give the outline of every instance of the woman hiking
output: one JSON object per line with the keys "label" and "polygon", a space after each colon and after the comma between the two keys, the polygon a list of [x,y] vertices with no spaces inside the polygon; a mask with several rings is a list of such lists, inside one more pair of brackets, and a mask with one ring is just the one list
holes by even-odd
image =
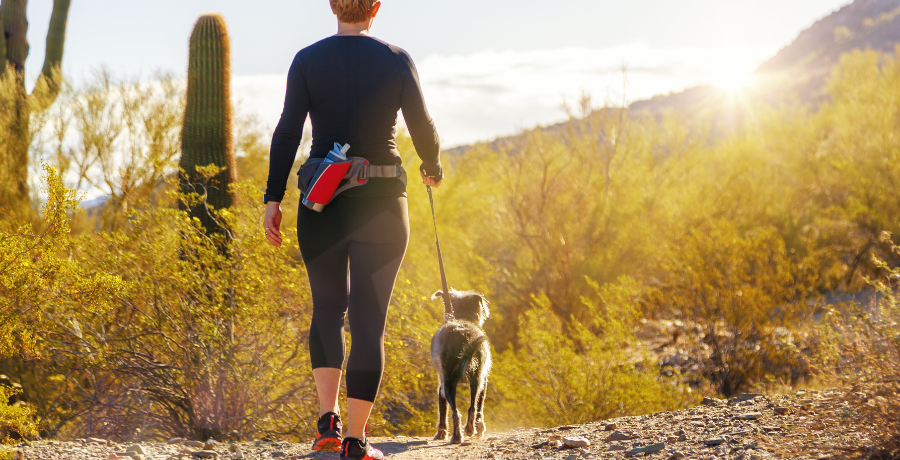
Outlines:
{"label": "woman hiking", "polygon": [[[281,246],[281,204],[308,114],[311,120],[313,140],[309,159],[301,169],[300,183],[306,198],[313,199],[310,188],[321,194],[335,190],[320,186],[329,177],[326,168],[334,157],[342,157],[330,149],[336,144],[355,161],[340,183],[360,184],[324,201],[328,206],[299,206],[297,226],[299,248],[308,273],[314,305],[309,336],[310,356],[320,404],[317,436],[313,444],[313,450],[341,451],[341,459],[383,459],[382,452],[372,447],[366,439],[366,424],[384,372],[384,333],[390,297],[409,239],[405,175],[395,140],[398,109],[402,112],[415,148],[422,161],[420,172],[424,183],[437,188],[442,181],[438,134],[426,109],[414,62],[404,50],[368,35],[382,2],[374,0],[329,0],[338,21],[338,33],[298,51],[289,70],[284,108],[271,145],[264,226],[269,243]],[[344,357],[344,315],[348,315],[352,344],[346,367],[347,409],[346,433],[342,432],[338,395]]]}

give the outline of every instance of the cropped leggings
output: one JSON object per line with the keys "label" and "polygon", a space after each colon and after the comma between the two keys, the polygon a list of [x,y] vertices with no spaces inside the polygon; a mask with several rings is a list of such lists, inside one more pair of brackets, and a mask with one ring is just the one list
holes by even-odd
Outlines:
{"label": "cropped leggings", "polygon": [[351,197],[339,196],[320,213],[311,210],[300,204],[298,216],[298,239],[300,251],[307,270],[312,293],[313,313],[309,336],[309,346],[312,368],[341,368],[344,360],[344,317],[348,317],[352,342],[346,366],[347,397],[374,402],[379,388],[384,368],[384,334],[388,309],[393,289],[409,240],[407,197]]}

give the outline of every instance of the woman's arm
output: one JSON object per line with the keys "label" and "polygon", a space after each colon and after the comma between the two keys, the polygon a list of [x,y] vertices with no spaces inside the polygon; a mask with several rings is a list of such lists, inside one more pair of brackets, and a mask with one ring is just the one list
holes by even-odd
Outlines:
{"label": "woman's arm", "polygon": [[289,175],[296,157],[297,151],[302,138],[303,128],[310,107],[310,100],[307,85],[300,58],[298,53],[293,62],[288,73],[286,95],[282,114],[273,136],[270,152],[270,163],[266,194],[266,200],[281,202],[284,196]]}
{"label": "woman's arm", "polygon": [[402,61],[401,72],[402,76],[401,109],[416,151],[418,155],[423,162],[422,167],[423,173],[439,183],[442,177],[442,170],[440,160],[440,141],[433,122],[426,108],[416,68],[411,58],[405,51],[400,51],[399,56]]}
{"label": "woman's arm", "polygon": [[289,174],[294,162],[298,148],[302,138],[303,128],[309,109],[310,102],[307,85],[298,53],[289,69],[285,101],[283,111],[279,122],[274,133],[270,151],[270,164],[265,197],[267,206],[263,224],[267,240],[274,246],[281,246],[282,240],[280,229],[282,214],[280,203],[283,199]]}

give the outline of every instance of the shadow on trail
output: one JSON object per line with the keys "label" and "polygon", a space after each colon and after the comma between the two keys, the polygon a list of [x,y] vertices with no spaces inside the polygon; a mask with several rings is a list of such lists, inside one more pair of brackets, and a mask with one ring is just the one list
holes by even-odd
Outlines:
{"label": "shadow on trail", "polygon": [[[421,437],[403,437],[395,438],[371,438],[372,444],[387,456],[392,456],[400,460],[408,458],[422,459],[455,458],[462,459],[477,456],[481,449],[479,440],[461,445],[450,444],[446,441],[434,441],[429,438]],[[311,452],[296,458],[305,459],[328,459],[333,460],[336,453],[332,452]]]}

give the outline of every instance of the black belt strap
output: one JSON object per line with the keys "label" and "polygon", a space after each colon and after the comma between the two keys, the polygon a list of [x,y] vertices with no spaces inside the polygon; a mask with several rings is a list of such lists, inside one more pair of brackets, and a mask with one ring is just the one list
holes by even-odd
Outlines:
{"label": "black belt strap", "polygon": [[435,232],[436,243],[442,286],[442,295],[445,308],[445,320],[450,320],[454,319],[454,314],[447,282],[437,230],[433,195],[431,186],[426,186],[430,202]]}

